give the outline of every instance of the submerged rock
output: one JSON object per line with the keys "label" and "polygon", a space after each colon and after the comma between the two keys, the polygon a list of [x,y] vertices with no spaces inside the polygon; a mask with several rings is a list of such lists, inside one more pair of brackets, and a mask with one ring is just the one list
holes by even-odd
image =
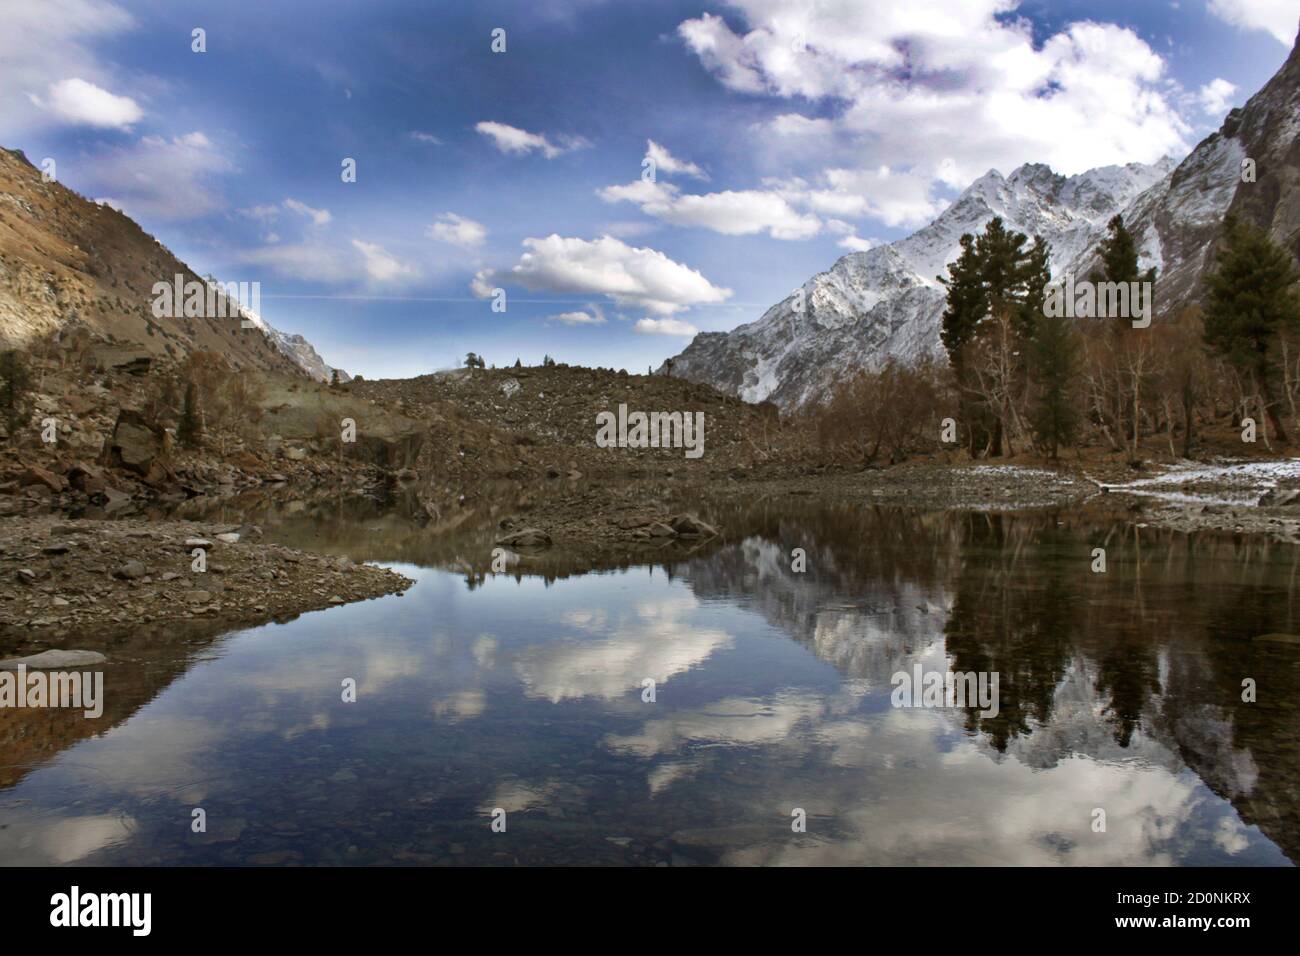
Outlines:
{"label": "submerged rock", "polygon": [[0,661],[0,670],[16,670],[20,665],[30,669],[62,669],[91,666],[107,662],[108,658],[102,653],[85,650],[64,650],[52,649],[30,656]]}

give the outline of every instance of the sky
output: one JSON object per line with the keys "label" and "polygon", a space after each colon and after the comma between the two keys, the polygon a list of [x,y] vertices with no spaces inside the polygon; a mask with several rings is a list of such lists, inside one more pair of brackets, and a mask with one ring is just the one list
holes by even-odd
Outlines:
{"label": "sky", "polygon": [[978,175],[1042,161],[1066,176],[1106,164],[1180,158],[1276,72],[1296,39],[1300,0],[732,0],[556,0],[445,2],[402,0],[224,0],[219,4],[172,0],[0,0],[0,144],[54,162],[60,183],[123,210],[202,275],[260,284],[262,317],[311,341],[329,363],[370,378],[415,375],[454,365],[472,350],[496,365],[557,361],[640,371],[678,353],[698,331],[725,331],[752,320],[842,255],[901,237],[929,222]]}

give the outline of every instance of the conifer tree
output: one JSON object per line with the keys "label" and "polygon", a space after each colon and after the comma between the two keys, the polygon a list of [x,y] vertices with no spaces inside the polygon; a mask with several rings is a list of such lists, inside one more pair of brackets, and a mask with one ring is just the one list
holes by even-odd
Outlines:
{"label": "conifer tree", "polygon": [[1060,446],[1072,444],[1078,432],[1080,420],[1075,401],[1074,387],[1078,372],[1077,361],[1078,343],[1069,319],[1062,315],[1049,316],[1040,311],[1037,317],[1035,334],[1030,350],[1031,358],[1029,363],[1030,377],[1034,387],[1034,397],[1030,412],[1030,423],[1039,446],[1047,450],[1051,459],[1057,459]]}
{"label": "conifer tree", "polygon": [[1278,336],[1284,329],[1300,327],[1300,298],[1295,287],[1300,281],[1300,270],[1288,252],[1272,241],[1265,231],[1234,217],[1228,217],[1213,271],[1205,277],[1204,338],[1209,347],[1252,378],[1277,439],[1288,440],[1271,383],[1273,372],[1272,354]]}
{"label": "conifer tree", "polygon": [[189,382],[186,387],[181,413],[177,427],[177,438],[182,447],[193,448],[199,445],[202,432],[202,428],[197,409],[198,400],[197,387],[194,382]]}

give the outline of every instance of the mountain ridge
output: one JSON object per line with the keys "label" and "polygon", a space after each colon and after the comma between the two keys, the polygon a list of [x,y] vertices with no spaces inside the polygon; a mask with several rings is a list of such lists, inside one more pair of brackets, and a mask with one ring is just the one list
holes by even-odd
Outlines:
{"label": "mountain ridge", "polygon": [[[1193,303],[1216,246],[1225,214],[1238,213],[1263,226],[1300,259],[1300,49],[1297,45],[1276,75],[1179,162],[1167,157],[1154,164],[1098,167],[1066,178],[1040,163],[1024,163],[1006,176],[994,169],[974,181],[935,220],[908,236],[870,250],[845,255],[754,320],[729,331],[700,333],[671,363],[672,373],[754,402],[769,400],[787,410],[820,403],[845,376],[879,367],[890,358],[910,362],[944,355],[939,336],[945,293],[937,278],[957,256],[961,233],[978,233],[996,214],[1016,231],[1043,236],[1052,246],[1052,275],[1088,275],[1095,261],[1095,250],[1112,215],[1121,214],[1137,240],[1141,267],[1156,266],[1159,309],[1172,313]],[[1246,158],[1257,160],[1258,182],[1242,183],[1241,166]],[[795,307],[801,292],[806,306],[801,314]]]}
{"label": "mountain ridge", "polygon": [[238,367],[254,367],[264,371],[306,375],[328,382],[333,371],[301,336],[288,335],[246,311],[255,328],[245,327],[238,314],[220,318],[158,318],[152,313],[153,285],[182,276],[182,282],[207,282],[131,218],[108,205],[89,200],[55,180],[47,181],[21,150],[0,149],[0,341],[8,347],[28,347],[73,326],[83,326],[119,352],[178,360],[193,351],[217,351]]}

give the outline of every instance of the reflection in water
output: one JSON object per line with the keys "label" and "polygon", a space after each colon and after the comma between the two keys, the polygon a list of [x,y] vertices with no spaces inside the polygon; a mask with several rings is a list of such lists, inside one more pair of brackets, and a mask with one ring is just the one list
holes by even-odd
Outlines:
{"label": "reflection in water", "polygon": [[[106,644],[108,711],[96,725],[65,714],[1,712],[0,863],[455,863],[1284,864],[1300,851],[1295,702],[1300,680],[1296,644],[1258,637],[1297,632],[1295,548],[1228,537],[1189,539],[1100,514],[951,515],[783,501],[711,509],[728,537],[696,552],[522,556],[506,576],[488,571],[497,509],[457,515],[455,531],[420,526],[397,511],[331,502],[269,510],[257,518],[275,540],[392,564],[420,582],[408,593],[232,634],[124,636]],[[999,712],[891,707],[892,674],[922,668],[1000,673]],[[1107,573],[1090,572],[1092,548],[1107,548]],[[493,809],[507,811],[507,833],[490,832]],[[807,833],[791,832],[792,809],[807,811]],[[791,571],[791,549],[807,551],[807,572]],[[1243,679],[1257,682],[1257,703],[1241,701]],[[207,832],[191,831],[194,808],[206,811]],[[357,702],[341,701],[344,679],[356,680]],[[1094,809],[1106,810],[1106,833],[1092,832]]]}

